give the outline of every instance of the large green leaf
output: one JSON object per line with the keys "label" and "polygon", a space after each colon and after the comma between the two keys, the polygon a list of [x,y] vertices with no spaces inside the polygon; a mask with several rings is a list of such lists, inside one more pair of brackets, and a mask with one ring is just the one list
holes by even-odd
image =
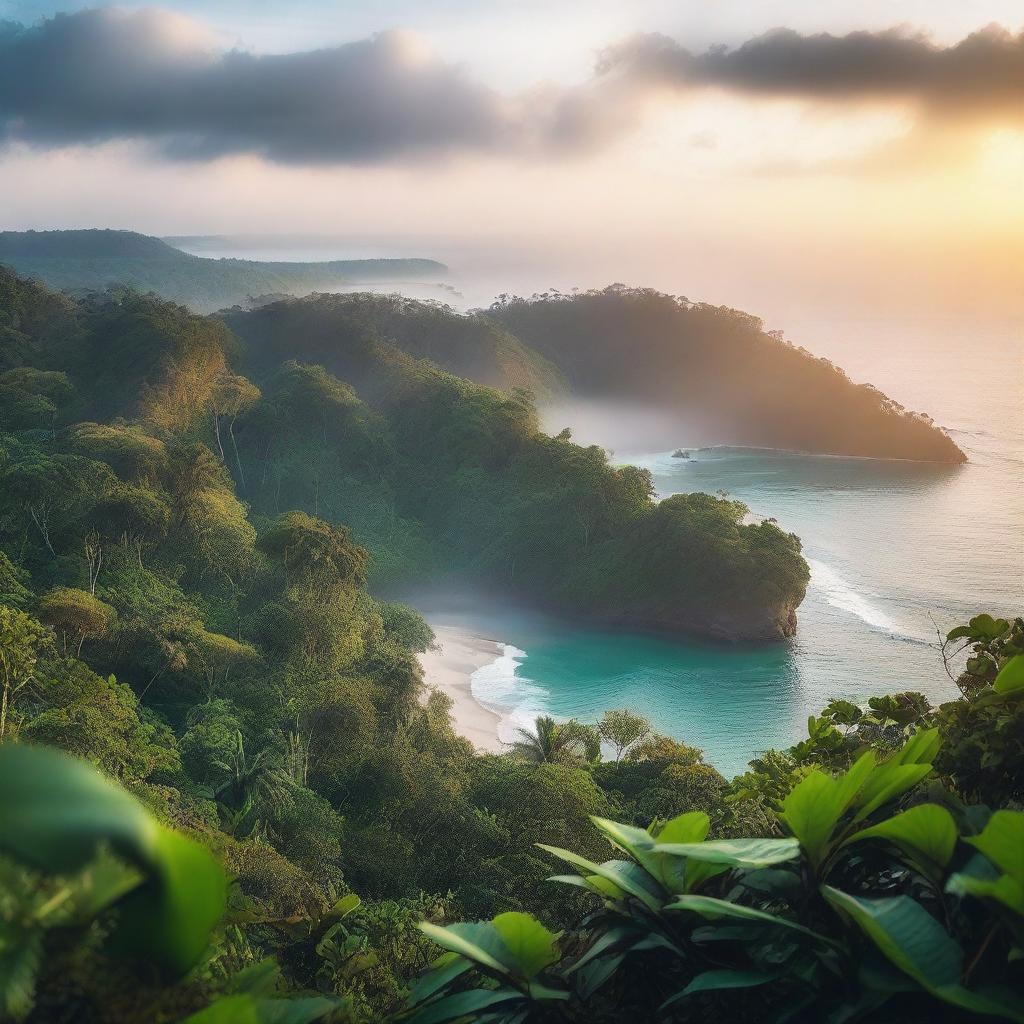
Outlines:
{"label": "large green leaf", "polygon": [[919,763],[932,763],[941,746],[941,737],[938,728],[916,730],[894,757],[902,764]]}
{"label": "large green leaf", "polygon": [[762,972],[723,969],[707,971],[695,977],[680,994],[682,996],[709,991],[757,987],[775,980],[776,975],[766,974]]}
{"label": "large green leaf", "polygon": [[704,811],[691,811],[680,815],[666,822],[656,833],[656,838],[659,843],[695,843],[704,841],[710,829],[710,818]]}
{"label": "large green leaf", "polygon": [[[657,876],[668,891],[675,894],[689,892],[707,879],[728,869],[728,865],[718,865],[656,851]],[[666,822],[658,831],[655,838],[659,844],[679,844],[700,843],[705,840],[710,829],[710,817],[703,811],[694,811],[682,814]]]}
{"label": "large green leaf", "polygon": [[764,911],[716,898],[697,895],[683,895],[669,905],[665,909],[685,910],[692,911],[705,918],[713,920],[723,917],[738,919],[788,928],[825,943],[834,944],[832,940],[796,922]]}
{"label": "large green leaf", "polygon": [[553,963],[558,958],[557,941],[559,936],[549,930],[531,915],[520,912],[506,912],[495,917],[492,923],[517,964],[520,976],[530,980],[541,970]]}
{"label": "large green leaf", "polygon": [[891,802],[914,787],[932,771],[931,763],[893,764],[887,763],[877,767],[865,786],[860,796],[860,804],[853,820],[857,822],[864,820],[881,807]]}
{"label": "large green leaf", "polygon": [[107,842],[120,854],[135,862],[149,862],[160,826],[140,802],[89,765],[50,748],[8,743],[0,746],[0,845],[20,860],[51,872],[63,874],[82,869],[95,857],[99,847]]}
{"label": "large green leaf", "polygon": [[118,924],[111,941],[121,952],[150,959],[168,970],[181,974],[194,964],[206,948],[210,931],[225,909],[226,883],[223,871],[205,848],[162,825],[133,797],[89,765],[50,748],[6,744],[0,747],[0,847],[20,860],[47,871],[64,874],[81,868],[94,859],[103,844],[143,870],[143,883],[120,900]]}
{"label": "large green leaf", "polygon": [[576,992],[582,1000],[586,1000],[592,997],[617,971],[625,959],[625,953],[618,953],[592,959],[579,971],[574,980]]}
{"label": "large green leaf", "polygon": [[160,828],[154,843],[153,876],[121,901],[118,928],[112,936],[112,945],[124,956],[137,956],[140,950],[172,970],[183,973],[201,957],[209,942],[209,933],[223,915],[226,902],[226,882],[222,870],[206,849],[172,830]]}
{"label": "large green leaf", "polygon": [[973,864],[967,865],[962,872],[951,877],[946,890],[961,895],[967,894],[994,900],[1024,920],[1024,813],[1004,810],[992,814],[980,835],[966,838],[966,842],[978,849],[988,863],[1003,872],[996,877],[987,877],[982,873],[972,869]]}
{"label": "large green leaf", "polygon": [[1024,919],[1024,885],[1009,875],[1004,874],[995,879],[978,878],[964,873],[958,873],[951,876],[945,891],[959,895],[967,895],[994,900]]}
{"label": "large green leaf", "polygon": [[480,1011],[505,1003],[510,1005],[523,1000],[523,996],[514,990],[507,989],[496,990],[475,989],[453,994],[422,1006],[410,1019],[410,1024],[440,1024],[444,1022],[472,1016]]}
{"label": "large green leaf", "polygon": [[680,856],[706,863],[752,869],[767,867],[793,859],[799,855],[799,844],[795,838],[778,839],[751,839],[721,840],[698,843],[678,843],[658,844],[655,848],[658,852]]}
{"label": "large green leaf", "polygon": [[225,996],[202,1010],[186,1018],[180,1024],[311,1024],[326,1017],[340,1006],[338,1001],[324,997],[313,997],[293,999],[273,999],[259,998],[247,993]]}
{"label": "large green leaf", "polygon": [[933,875],[940,873],[948,864],[956,845],[958,833],[952,815],[944,808],[935,804],[921,804],[871,827],[862,830],[847,839],[846,844],[874,838],[893,843]]}
{"label": "large green leaf", "polygon": [[849,916],[890,962],[939,999],[972,1012],[997,1016],[1014,1021],[1024,1021],[1024,1009],[998,994],[967,989],[960,982],[964,952],[931,915],[912,899],[906,896],[878,899],[856,897],[828,886],[822,886],[822,894],[832,906]]}
{"label": "large green leaf", "polygon": [[[595,816],[591,818],[595,826],[617,847],[632,856],[653,879],[670,894],[687,891],[687,863],[677,854],[666,853],[660,846],[666,843],[700,843],[706,836],[710,827],[710,818],[703,812],[689,812],[667,822],[655,837],[648,831]],[[696,872],[691,870],[691,882],[695,881]]]}
{"label": "large green leaf", "polygon": [[977,849],[1003,872],[1018,881],[1024,883],[1024,812],[1005,810],[1000,810],[991,815],[981,835],[969,837],[965,840]]}
{"label": "large green leaf", "polygon": [[777,976],[754,971],[747,971],[727,969],[705,971],[696,977],[682,990],[665,1000],[658,1009],[661,1014],[686,997],[703,992],[756,987],[773,981]]}
{"label": "large green leaf", "polygon": [[613,926],[603,933],[584,954],[565,973],[573,973],[584,967],[593,960],[599,958],[624,945],[631,945],[638,941],[639,937],[637,930]]}
{"label": "large green leaf", "polygon": [[866,780],[857,798],[857,812],[854,820],[859,821],[866,818],[880,807],[908,791],[930,773],[933,760],[939,749],[941,742],[938,729],[918,729],[898,751],[876,766]]}
{"label": "large green leaf", "polygon": [[510,976],[516,968],[513,959],[501,936],[490,921],[458,923],[447,926],[441,926],[422,921],[418,926],[429,938],[442,947],[467,958],[476,964],[497,972],[504,976]]}
{"label": "large green leaf", "polygon": [[589,875],[585,877],[580,875],[556,875],[547,877],[546,881],[569,885],[583,888],[604,898],[612,900],[619,900],[624,898],[626,894],[613,883],[598,875]]}
{"label": "large green leaf", "polygon": [[1005,695],[1024,693],[1024,655],[1019,654],[1010,658],[998,673],[993,683],[993,688],[997,693]]}
{"label": "large green leaf", "polygon": [[654,851],[655,841],[649,831],[592,815],[591,820],[597,829],[616,847],[636,860],[658,883],[665,885],[666,867],[671,868],[666,862],[666,858],[658,856]]}
{"label": "large green leaf", "polygon": [[590,820],[600,832],[621,850],[639,859],[638,853],[651,850],[654,844],[654,840],[650,833],[643,829],[595,816],[591,816]]}
{"label": "large green leaf", "polygon": [[812,865],[817,868],[825,858],[834,831],[842,815],[852,803],[876,766],[873,751],[868,751],[843,775],[833,778],[819,771],[812,771],[791,790],[783,804],[782,818],[798,841]]}
{"label": "large green leaf", "polygon": [[834,907],[846,913],[863,930],[894,965],[929,989],[956,982],[962,970],[963,952],[937,921],[914,900],[906,896],[875,899],[856,897],[826,885],[821,890],[826,900]]}
{"label": "large green leaf", "polygon": [[434,962],[431,969],[418,978],[409,995],[409,1005],[415,1005],[422,1002],[442,989],[474,966],[473,962],[458,954],[451,952],[446,952]]}
{"label": "large green leaf", "polygon": [[644,903],[650,909],[656,911],[661,908],[662,898],[653,879],[637,865],[623,861],[615,860],[597,864],[570,851],[544,844],[535,844],[541,849],[586,872],[586,875],[597,875]]}

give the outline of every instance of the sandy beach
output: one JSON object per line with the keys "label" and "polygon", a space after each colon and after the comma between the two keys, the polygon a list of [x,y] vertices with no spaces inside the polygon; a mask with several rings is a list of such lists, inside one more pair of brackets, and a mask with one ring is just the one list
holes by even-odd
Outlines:
{"label": "sandy beach", "polygon": [[451,711],[453,724],[457,732],[471,741],[478,751],[500,753],[506,749],[498,736],[499,715],[476,702],[471,693],[471,677],[476,670],[492,662],[503,653],[502,645],[458,627],[448,626],[433,626],[436,638],[435,646],[419,656],[427,685],[448,695],[454,702]]}

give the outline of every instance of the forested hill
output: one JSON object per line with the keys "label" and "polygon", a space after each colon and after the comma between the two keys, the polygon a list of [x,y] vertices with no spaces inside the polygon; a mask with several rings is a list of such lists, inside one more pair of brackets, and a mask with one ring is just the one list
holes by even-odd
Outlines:
{"label": "forested hill", "polygon": [[249,311],[234,309],[219,314],[245,343],[247,365],[257,373],[265,373],[289,358],[319,364],[363,391],[371,392],[377,381],[375,361],[365,356],[374,341],[385,339],[413,357],[428,359],[454,375],[510,392],[523,387],[540,401],[566,392],[565,379],[552,363],[524,345],[502,325],[485,318],[461,315],[446,305],[409,299],[399,295],[355,294],[317,295],[302,299],[283,300]]}
{"label": "forested hill", "polygon": [[446,265],[430,259],[382,259],[312,262],[267,262],[232,259],[208,259],[183,252],[156,238],[129,231],[101,230],[68,230],[35,232],[0,231],[0,262],[59,290],[98,290],[113,284],[124,285],[187,305],[204,313],[246,301],[250,297],[272,294],[305,294],[376,282],[442,281],[448,272]]}
{"label": "forested hill", "polygon": [[[122,290],[73,301],[0,269],[0,511],[9,555],[33,578],[52,586],[81,587],[82,550],[102,549],[107,567],[114,548],[134,552],[141,569],[213,590],[196,605],[218,610],[206,624],[220,633],[245,600],[250,575],[258,569],[257,538],[284,528],[289,550],[328,543],[332,528],[347,528],[364,551],[355,557],[375,583],[459,577],[588,619],[735,640],[777,639],[792,634],[809,575],[797,538],[771,523],[747,524],[744,505],[697,493],[655,503],[647,471],[609,466],[605,452],[541,433],[529,394],[476,385],[413,356],[369,329],[334,353],[313,347],[306,356],[291,313],[307,307],[290,303],[228,318],[239,337],[220,318],[199,316],[176,304]],[[311,359],[327,361],[350,379],[341,379]]]}
{"label": "forested hill", "polygon": [[504,297],[482,315],[499,323],[556,365],[576,396],[646,402],[677,413],[689,432],[677,439],[680,444],[718,443],[771,447],[820,453],[958,463],[967,459],[951,438],[925,414],[910,412],[869,384],[854,384],[839,367],[787,342],[776,332],[765,332],[760,319],[733,309],[695,302],[650,290],[612,286],[602,290],[568,295],[553,293],[526,299]]}

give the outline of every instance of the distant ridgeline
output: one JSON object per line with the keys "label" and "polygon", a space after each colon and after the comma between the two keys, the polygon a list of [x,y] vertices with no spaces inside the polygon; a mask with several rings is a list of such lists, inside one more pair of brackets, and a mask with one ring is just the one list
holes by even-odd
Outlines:
{"label": "distant ridgeline", "polygon": [[[856,384],[831,363],[789,343],[749,314],[661,293],[618,286],[570,295],[551,293],[527,299],[503,297],[489,309],[463,315],[438,305],[391,297],[317,295],[302,303],[284,303],[246,327],[254,342],[253,358],[262,364],[293,356],[324,365],[354,383],[352,339],[372,335],[388,339],[403,351],[478,383],[503,389],[529,388],[540,402],[559,395],[642,403],[680,417],[680,444],[716,443],[769,447],[817,453],[955,463],[967,461],[955,442],[926,415],[906,410],[870,384]],[[322,263],[279,263],[201,258],[181,251],[156,238],[125,231],[55,231],[47,232],[0,232],[0,261],[55,288],[81,293],[117,283],[183,303],[199,311],[263,304],[267,299],[351,289],[359,284],[437,281],[448,269],[432,260],[369,260]]]}
{"label": "distant ridgeline", "polygon": [[[83,551],[115,543],[179,584],[217,590],[217,633],[235,632],[251,576],[262,572],[256,537],[283,530],[315,554],[329,523],[345,525],[372,557],[370,582],[408,581],[439,574],[472,580],[588,620],[738,640],[776,639],[792,634],[809,575],[797,538],[771,523],[746,524],[743,504],[696,493],[654,503],[651,476],[642,469],[610,466],[605,451],[541,433],[528,391],[558,384],[558,374],[488,317],[467,319],[435,305],[365,296],[293,300],[219,318],[199,316],[169,302],[123,290],[75,300],[0,270],[0,517],[15,556],[50,586],[79,586]],[[477,384],[447,371],[454,367],[503,385],[506,391]],[[294,545],[283,547],[286,576]]]}
{"label": "distant ridgeline", "polygon": [[61,231],[0,232],[0,262],[60,290],[98,290],[115,283],[154,293],[204,312],[246,302],[249,297],[271,294],[304,294],[378,282],[439,281],[449,273],[446,265],[429,259],[378,259],[314,262],[266,262],[235,259],[208,259],[184,252],[154,237],[127,231],[103,230],[69,230]]}

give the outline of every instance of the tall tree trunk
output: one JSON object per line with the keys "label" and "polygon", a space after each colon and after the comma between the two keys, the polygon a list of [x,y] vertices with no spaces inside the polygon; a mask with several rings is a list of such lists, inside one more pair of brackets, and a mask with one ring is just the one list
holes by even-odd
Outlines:
{"label": "tall tree trunk", "polygon": [[234,416],[228,421],[229,433],[236,460],[241,488],[244,493],[246,487],[244,473],[237,444],[233,430],[233,426],[235,418]]}
{"label": "tall tree trunk", "polygon": [[220,414],[215,408],[213,411],[213,421],[215,433],[215,437],[222,462],[226,462],[224,451],[221,439],[220,428]]}

